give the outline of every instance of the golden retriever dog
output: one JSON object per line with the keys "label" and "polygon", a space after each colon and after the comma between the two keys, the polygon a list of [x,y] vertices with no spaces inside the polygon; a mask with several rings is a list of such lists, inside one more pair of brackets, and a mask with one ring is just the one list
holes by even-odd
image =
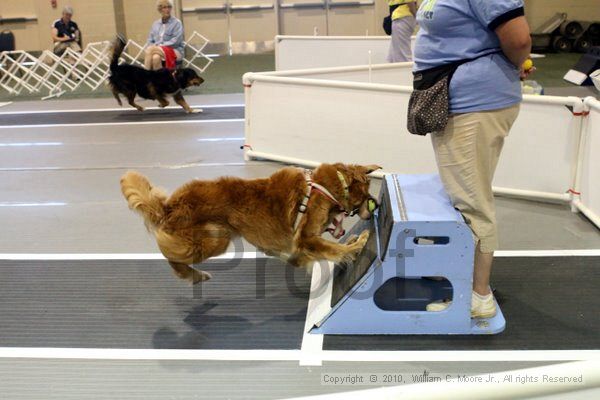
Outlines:
{"label": "golden retriever dog", "polygon": [[233,237],[241,236],[258,249],[269,255],[276,256],[296,266],[312,266],[315,261],[326,260],[337,262],[354,260],[366,243],[369,233],[365,231],[343,244],[325,240],[322,236],[330,224],[341,225],[340,215],[354,213],[365,219],[369,219],[376,205],[375,200],[369,195],[370,173],[381,168],[374,165],[366,166],[339,164],[322,164],[313,172],[293,167],[284,168],[267,178],[250,180],[228,177],[210,181],[194,180],[182,186],[169,196],[162,190],[153,186],[146,177],[134,171],[127,172],[121,179],[121,190],[131,209],[141,214],[149,231],[154,234],[158,246],[178,277],[196,283],[210,279],[210,274],[190,267],[207,259],[225,253]]}

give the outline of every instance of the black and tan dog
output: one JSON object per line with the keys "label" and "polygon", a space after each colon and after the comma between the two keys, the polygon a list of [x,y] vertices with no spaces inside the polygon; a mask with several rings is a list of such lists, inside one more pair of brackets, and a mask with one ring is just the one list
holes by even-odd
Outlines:
{"label": "black and tan dog", "polygon": [[188,113],[199,112],[188,105],[183,96],[182,91],[191,86],[198,86],[205,81],[197,75],[195,71],[189,68],[178,69],[173,72],[166,69],[155,71],[150,71],[137,66],[118,63],[125,46],[123,39],[118,38],[115,43],[110,68],[111,74],[109,81],[113,94],[120,106],[122,104],[119,94],[123,94],[127,99],[129,104],[140,111],[144,111],[143,107],[135,103],[136,95],[146,99],[157,100],[162,108],[170,105],[166,96],[172,96],[176,103]]}

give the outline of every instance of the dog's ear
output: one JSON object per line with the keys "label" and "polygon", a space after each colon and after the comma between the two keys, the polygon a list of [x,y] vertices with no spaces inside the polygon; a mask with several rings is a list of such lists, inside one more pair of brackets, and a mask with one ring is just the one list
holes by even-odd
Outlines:
{"label": "dog's ear", "polygon": [[370,174],[378,170],[383,169],[381,166],[374,164],[370,165],[363,166],[361,167],[365,170],[365,174],[369,175]]}
{"label": "dog's ear", "polygon": [[369,180],[363,166],[352,164],[348,164],[336,163],[334,165],[335,169],[343,173],[348,180],[348,184],[352,186],[352,182],[356,182],[365,183]]}

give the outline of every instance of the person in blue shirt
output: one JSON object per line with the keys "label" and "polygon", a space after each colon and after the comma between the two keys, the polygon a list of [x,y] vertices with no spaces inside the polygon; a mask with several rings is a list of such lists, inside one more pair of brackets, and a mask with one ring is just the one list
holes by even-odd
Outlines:
{"label": "person in blue shirt", "polygon": [[[473,232],[476,243],[471,314],[473,318],[490,318],[496,314],[496,308],[489,284],[494,250],[498,249],[498,242],[492,182],[504,141],[517,117],[522,96],[520,82],[527,74],[521,67],[530,56],[531,46],[530,31],[524,15],[524,0],[424,0],[417,12],[417,21],[420,27],[416,40],[414,54],[414,72],[422,71],[460,60],[473,60],[458,67],[449,84],[449,110],[451,115],[445,131],[432,133],[432,142],[441,178],[453,204],[461,213]],[[427,311],[442,311],[450,304],[442,301],[428,304]]]}
{"label": "person in blue shirt", "polygon": [[163,61],[172,67],[174,67],[175,62],[182,59],[184,54],[184,35],[183,26],[180,20],[172,16],[173,4],[172,0],[159,0],[157,3],[157,8],[162,17],[153,23],[149,35],[145,55],[145,68],[151,70],[157,70],[163,68]]}

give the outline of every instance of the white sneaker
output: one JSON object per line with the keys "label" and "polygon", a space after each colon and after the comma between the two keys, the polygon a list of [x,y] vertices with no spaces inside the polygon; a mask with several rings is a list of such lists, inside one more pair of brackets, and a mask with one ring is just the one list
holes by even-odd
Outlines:
{"label": "white sneaker", "polygon": [[472,293],[471,314],[471,318],[493,318],[496,314],[496,306],[493,295],[491,292],[487,295],[483,296],[473,291]]}
{"label": "white sneaker", "polygon": [[[493,318],[496,314],[496,306],[492,292],[485,296],[482,296],[473,291],[472,293],[471,312],[471,318]],[[429,312],[438,312],[446,310],[452,302],[445,300],[431,303],[426,306],[426,310]]]}

